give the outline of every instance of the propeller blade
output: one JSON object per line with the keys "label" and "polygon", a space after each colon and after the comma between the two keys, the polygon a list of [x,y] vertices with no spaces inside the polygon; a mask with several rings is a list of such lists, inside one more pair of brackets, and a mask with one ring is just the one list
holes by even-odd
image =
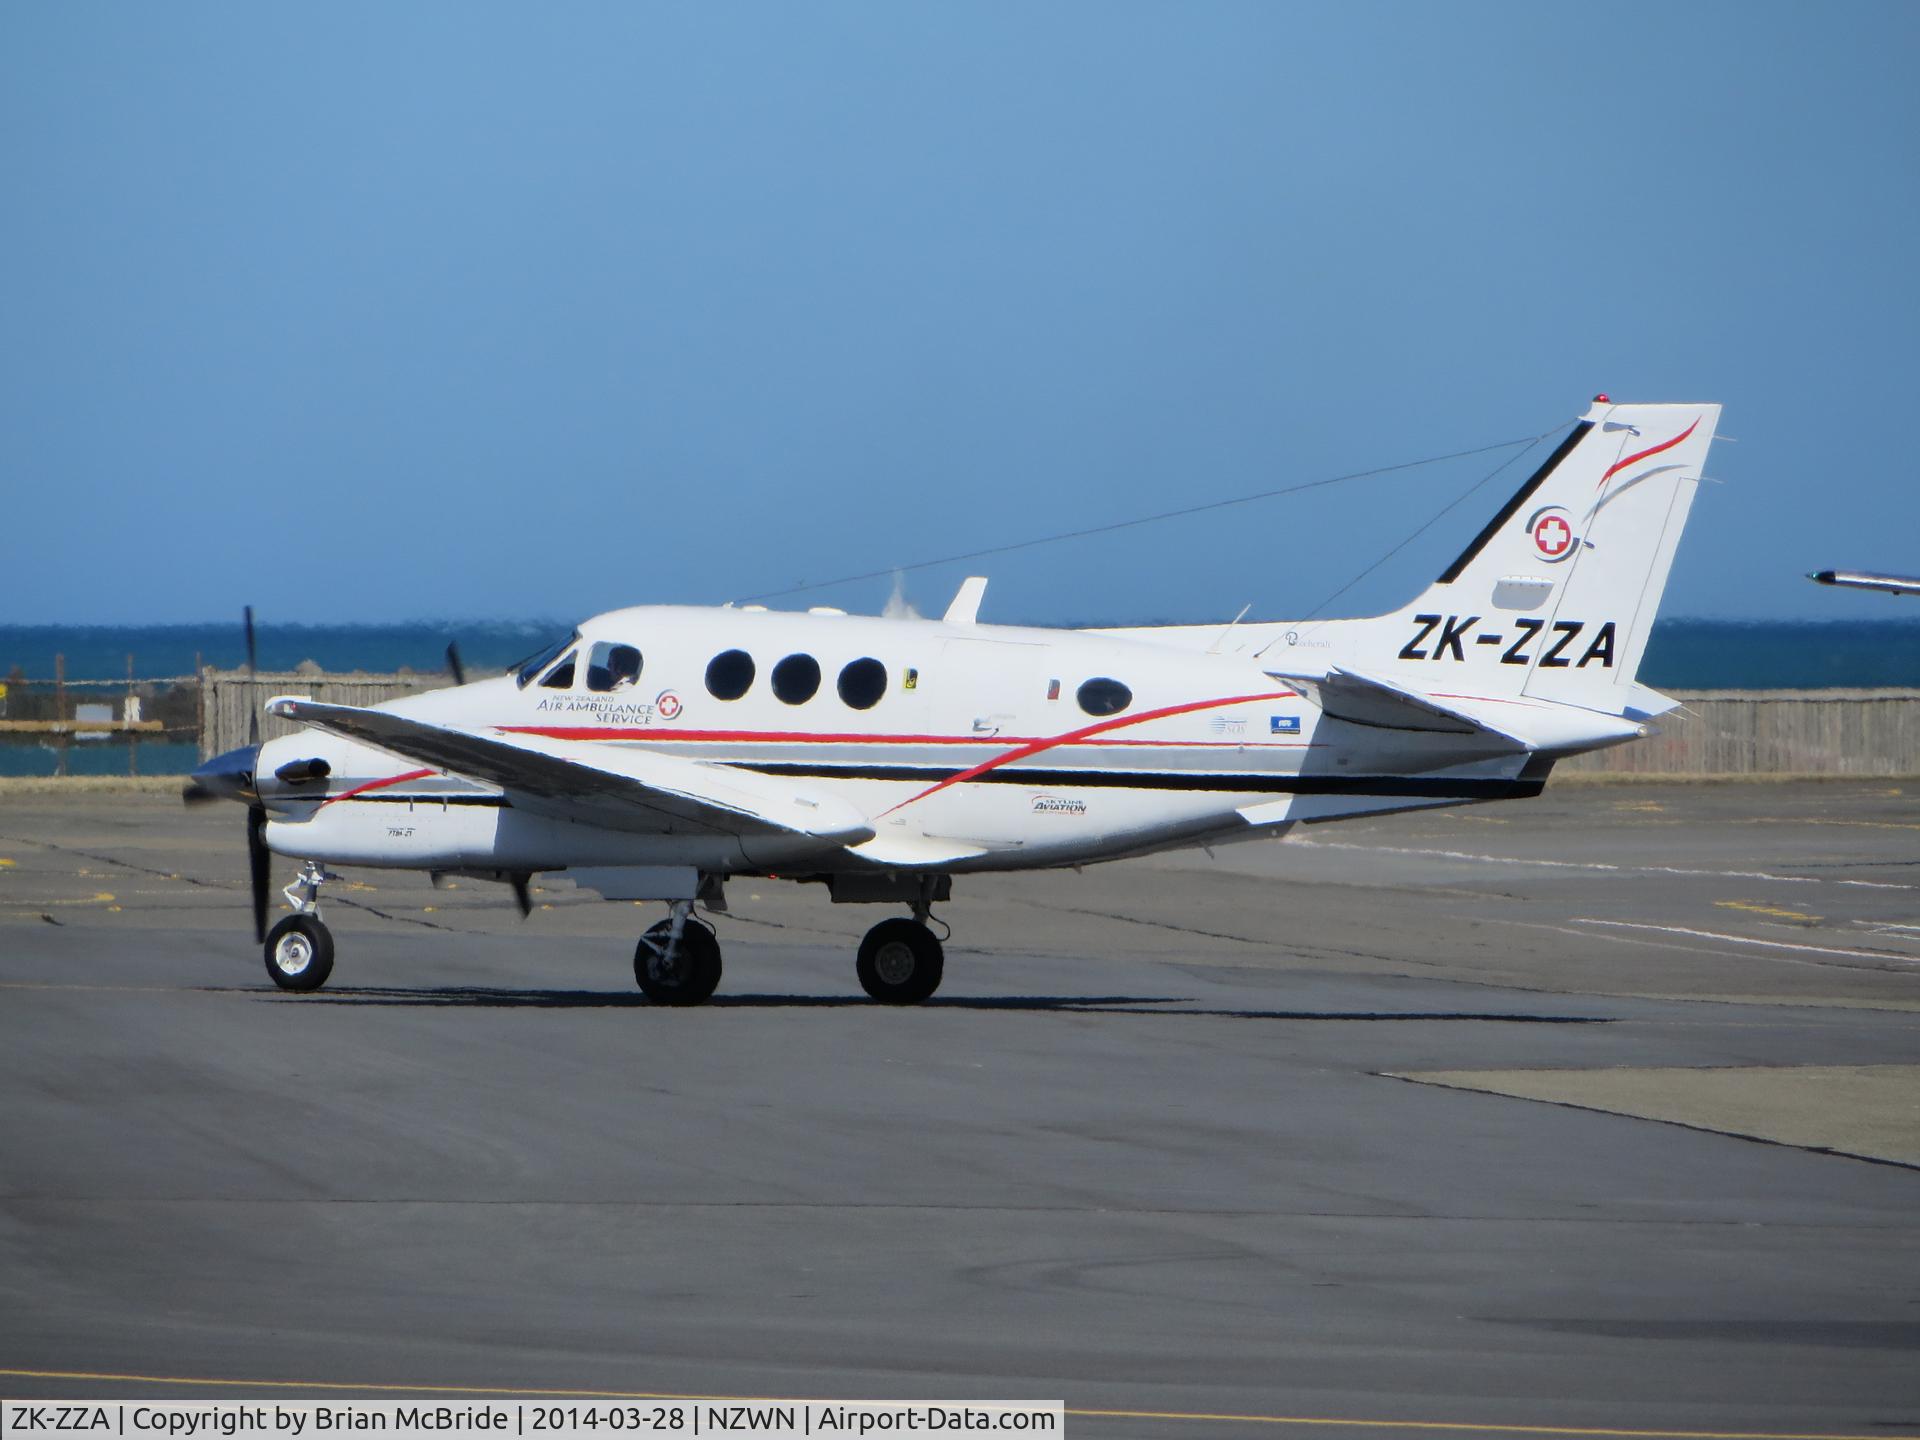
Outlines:
{"label": "propeller blade", "polygon": [[266,933],[270,855],[264,836],[267,814],[264,806],[254,805],[248,808],[247,840],[250,871],[252,908],[257,941],[264,941]]}
{"label": "propeller blade", "polygon": [[446,659],[448,668],[453,677],[456,686],[463,685],[467,683],[463,664],[456,643],[451,641],[446,648]]}
{"label": "propeller blade", "polygon": [[198,780],[190,780],[181,790],[181,798],[184,803],[190,806],[202,804],[222,798]]}
{"label": "propeller blade", "polygon": [[523,919],[527,918],[530,914],[532,906],[529,888],[530,876],[523,874],[517,874],[510,878],[513,893]]}
{"label": "propeller blade", "polygon": [[248,688],[249,744],[255,745],[259,744],[259,719],[258,712],[256,635],[253,608],[249,605],[243,608]]}

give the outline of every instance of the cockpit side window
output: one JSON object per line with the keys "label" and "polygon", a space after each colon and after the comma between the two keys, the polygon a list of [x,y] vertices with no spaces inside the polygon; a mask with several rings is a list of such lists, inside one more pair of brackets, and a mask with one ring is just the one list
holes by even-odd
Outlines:
{"label": "cockpit side window", "polygon": [[543,688],[572,689],[575,679],[575,652],[569,652],[565,658],[542,678],[540,683]]}
{"label": "cockpit side window", "polygon": [[542,649],[526,660],[513,667],[517,685],[523,689],[563,652],[577,641],[579,636],[577,631]]}
{"label": "cockpit side window", "polygon": [[605,693],[624,688],[638,679],[642,668],[642,653],[632,645],[603,641],[594,643],[589,656],[586,675],[587,687],[590,691]]}

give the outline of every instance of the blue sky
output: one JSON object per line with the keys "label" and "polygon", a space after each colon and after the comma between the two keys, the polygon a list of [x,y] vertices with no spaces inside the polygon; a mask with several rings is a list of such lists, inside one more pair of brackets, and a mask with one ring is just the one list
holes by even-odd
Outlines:
{"label": "blue sky", "polygon": [[[1920,570],[1920,513],[1909,421],[1920,305],[1920,6],[1880,5],[1103,4],[13,6],[0,11],[1,490],[0,617],[21,623],[209,620],[251,602],[279,621],[578,615],[626,603],[711,602],[1561,428],[1591,396],[1723,402],[1723,435],[1676,566],[1665,614],[1821,618],[1906,615],[1899,602],[1814,588],[1802,573],[1831,565]],[[991,560],[985,619],[1187,619],[1303,615],[1487,473],[1496,455]],[[1388,609],[1425,585],[1524,471],[1504,475],[1342,597],[1340,613]],[[889,585],[871,581],[789,600],[878,609]],[[935,609],[969,566],[912,573],[908,595]]]}

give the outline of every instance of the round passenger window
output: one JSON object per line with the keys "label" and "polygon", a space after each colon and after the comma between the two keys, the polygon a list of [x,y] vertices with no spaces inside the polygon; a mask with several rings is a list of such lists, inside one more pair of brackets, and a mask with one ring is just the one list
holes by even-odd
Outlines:
{"label": "round passenger window", "polygon": [[849,662],[840,673],[837,684],[838,695],[849,707],[860,710],[872,708],[885,694],[888,682],[886,667],[876,659],[868,657]]}
{"label": "round passenger window", "polygon": [[1077,699],[1082,710],[1092,716],[1106,716],[1116,714],[1126,709],[1132,702],[1132,692],[1126,685],[1114,679],[1101,677],[1087,680],[1078,688]]}
{"label": "round passenger window", "polygon": [[751,656],[743,650],[733,649],[721,653],[711,660],[706,671],[706,687],[715,698],[725,701],[736,700],[745,694],[751,686],[755,677],[755,664]]}
{"label": "round passenger window", "polygon": [[821,679],[821,669],[816,659],[809,654],[797,653],[785,657],[774,666],[771,675],[771,684],[777,698],[788,705],[800,705],[812,698],[818,690]]}

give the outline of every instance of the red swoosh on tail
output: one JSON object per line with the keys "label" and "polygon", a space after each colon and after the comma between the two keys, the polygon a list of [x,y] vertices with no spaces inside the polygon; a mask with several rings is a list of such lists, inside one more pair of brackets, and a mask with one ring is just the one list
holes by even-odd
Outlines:
{"label": "red swoosh on tail", "polygon": [[1676,447],[1690,436],[1698,426],[1698,416],[1682,433],[1667,441],[1653,446],[1622,459],[1605,472],[1600,483],[1602,486],[1618,472],[1641,461]]}

